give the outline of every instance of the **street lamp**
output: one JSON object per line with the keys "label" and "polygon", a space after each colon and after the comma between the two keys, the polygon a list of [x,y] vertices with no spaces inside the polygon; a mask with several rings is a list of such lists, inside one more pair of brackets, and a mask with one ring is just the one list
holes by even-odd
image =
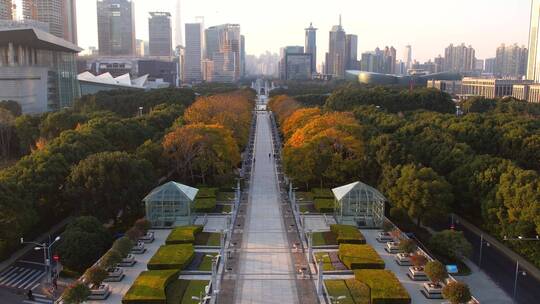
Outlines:
{"label": "street lamp", "polygon": [[20,243],[23,244],[31,244],[35,245],[37,246],[33,249],[37,251],[39,250],[43,250],[44,254],[44,270],[46,274],[47,278],[46,282],[49,283],[51,282],[51,270],[50,266],[51,258],[51,249],[53,245],[61,239],[61,238],[62,237],[58,236],[49,244],[45,243],[29,242],[25,242],[23,237],[20,238]]}
{"label": "street lamp", "polygon": [[520,273],[522,276],[526,276],[527,273],[524,271],[520,271],[519,266],[519,261],[516,261],[515,277],[514,284],[513,295],[513,299],[516,300],[517,293],[517,289],[518,277]]}
{"label": "street lamp", "polygon": [[323,271],[324,273],[323,264],[324,258],[326,257],[330,258],[328,254],[323,254],[325,255],[320,256],[318,262],[318,286],[317,291],[320,296],[322,294],[323,286]]}
{"label": "street lamp", "polygon": [[142,117],[143,115],[143,107],[141,106],[138,108],[139,112],[139,116]]}
{"label": "street lamp", "polygon": [[506,241],[540,241],[540,236],[538,235],[537,235],[533,238],[526,238],[528,237],[519,236],[516,238],[510,238],[506,236],[503,237],[503,240]]}
{"label": "street lamp", "polygon": [[481,268],[483,252],[483,247],[484,243],[486,243],[486,246],[489,247],[492,245],[490,243],[486,241],[486,242],[484,241],[484,237],[482,233],[480,236],[480,242],[479,259],[479,268]]}

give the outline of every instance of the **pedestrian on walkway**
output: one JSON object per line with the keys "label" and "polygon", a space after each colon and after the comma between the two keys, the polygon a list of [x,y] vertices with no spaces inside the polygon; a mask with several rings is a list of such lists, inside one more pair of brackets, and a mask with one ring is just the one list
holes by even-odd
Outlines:
{"label": "pedestrian on walkway", "polygon": [[271,159],[271,153],[268,154],[269,159]]}
{"label": "pedestrian on walkway", "polygon": [[31,289],[29,289],[27,293],[28,300],[33,301],[35,300]]}

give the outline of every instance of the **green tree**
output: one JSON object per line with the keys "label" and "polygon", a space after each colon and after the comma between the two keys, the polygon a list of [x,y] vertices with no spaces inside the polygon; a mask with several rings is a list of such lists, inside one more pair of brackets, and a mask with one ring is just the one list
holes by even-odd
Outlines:
{"label": "green tree", "polygon": [[108,273],[103,267],[97,266],[91,266],[85,273],[85,277],[88,282],[92,284],[92,286],[98,286],[108,277]]}
{"label": "green tree", "polygon": [[28,115],[23,115],[15,118],[15,132],[17,137],[19,141],[19,149],[21,154],[25,155],[29,154],[34,147],[36,142],[39,138],[40,134],[39,126],[41,122],[40,116]]}
{"label": "green tree", "polygon": [[443,297],[448,300],[453,304],[459,304],[468,303],[472,298],[471,293],[469,287],[465,283],[457,281],[452,281],[445,286],[442,291]]}
{"label": "green tree", "polygon": [[463,234],[463,232],[459,232],[454,230],[445,230],[440,232],[435,233],[431,238],[429,242],[431,247],[433,251],[444,256],[456,259],[461,259],[470,256],[472,252],[472,246],[467,240]]}
{"label": "green tree", "polygon": [[399,244],[399,249],[404,252],[410,254],[414,253],[415,250],[416,252],[417,247],[416,243],[414,240],[410,239],[403,239],[405,240],[401,240]]}
{"label": "green tree", "polygon": [[16,101],[12,100],[3,100],[1,101],[0,102],[0,108],[7,110],[15,117],[18,117],[22,115],[22,108],[20,104]]}
{"label": "green tree", "polygon": [[47,114],[43,121],[41,122],[40,127],[41,136],[50,139],[54,138],[60,135],[63,131],[75,129],[78,125],[86,121],[86,117],[80,114],[75,113],[71,110],[61,110],[63,111],[54,112]]}
{"label": "green tree", "polygon": [[125,236],[118,239],[113,243],[112,250],[118,251],[120,254],[122,258],[126,257],[130,252],[134,245],[134,243],[126,236]]}
{"label": "green tree", "polygon": [[107,269],[111,267],[116,267],[117,264],[121,262],[123,258],[119,251],[114,249],[110,249],[101,259],[100,264],[103,268]]}
{"label": "green tree", "polygon": [[75,283],[67,288],[63,295],[63,299],[65,303],[70,304],[80,304],[86,301],[90,295],[91,294],[90,290],[87,285],[86,285],[82,283]]}
{"label": "green tree", "polygon": [[11,112],[0,107],[0,157],[5,159],[9,157],[11,150],[11,146],[14,134],[15,118]]}
{"label": "green tree", "polygon": [[447,278],[448,274],[444,265],[438,261],[430,261],[425,265],[424,270],[424,271],[430,280],[432,282],[436,284],[440,283],[441,282],[445,279]]}

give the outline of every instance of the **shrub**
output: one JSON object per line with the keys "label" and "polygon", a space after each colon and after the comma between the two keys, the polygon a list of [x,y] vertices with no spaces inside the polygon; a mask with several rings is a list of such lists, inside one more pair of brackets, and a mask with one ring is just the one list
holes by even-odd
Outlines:
{"label": "shrub", "polygon": [[393,230],[394,229],[394,225],[390,222],[386,221],[384,221],[382,226],[382,230],[387,233]]}
{"label": "shrub", "polygon": [[202,188],[199,188],[196,196],[197,200],[199,198],[216,198],[218,190],[218,188],[213,188],[201,187]]}
{"label": "shrub", "polygon": [[468,242],[463,234],[463,232],[459,232],[454,230],[444,230],[433,235],[429,241],[430,247],[435,253],[445,256],[450,258],[459,259],[470,256],[472,252],[472,245]]}
{"label": "shrub", "polygon": [[320,198],[324,198],[329,199],[329,198],[333,199],[334,197],[333,193],[330,189],[326,188],[313,188],[311,191],[312,197],[315,199]]}
{"label": "shrub", "polygon": [[173,280],[177,279],[178,270],[151,270],[142,272],[137,278],[122,300],[122,304],[141,303],[153,303],[166,304],[166,296],[165,289]]}
{"label": "shrub", "polygon": [[194,202],[194,209],[196,212],[205,213],[210,213],[215,210],[216,206],[216,198],[214,197],[212,198],[196,198]]}
{"label": "shrub", "polygon": [[370,289],[366,284],[355,279],[349,279],[344,281],[354,301],[354,303],[359,304],[370,304]]}
{"label": "shrub", "polygon": [[356,280],[364,283],[370,288],[371,304],[384,304],[388,303],[397,304],[411,304],[411,299],[408,293],[396,277],[391,271],[385,270],[362,269],[362,270],[354,270]]}
{"label": "shrub", "polygon": [[112,250],[115,250],[119,252],[122,258],[126,257],[130,252],[134,245],[134,243],[126,236],[125,236],[118,239],[113,243]]}
{"label": "shrub", "polygon": [[119,251],[115,249],[110,249],[101,259],[100,264],[103,268],[108,269],[106,268],[114,267],[119,263],[121,262],[123,257],[122,256]]}
{"label": "shrub", "polygon": [[417,248],[416,243],[411,239],[404,239],[400,241],[399,245],[399,249],[404,252],[410,254],[412,254]]}
{"label": "shrub", "polygon": [[138,219],[134,224],[134,227],[139,230],[143,232],[143,234],[146,234],[151,227],[151,222],[144,218],[140,218],[142,219]]}
{"label": "shrub", "polygon": [[335,233],[338,244],[365,244],[366,242],[364,237],[360,231],[356,227],[348,225],[343,225],[335,224],[330,226],[331,232]]}
{"label": "shrub", "polygon": [[167,245],[161,246],[148,263],[147,268],[150,270],[165,270],[170,269],[181,270],[185,268],[192,260],[194,256],[194,249],[192,244],[177,244],[173,245]]}
{"label": "shrub", "polygon": [[86,281],[92,284],[92,286],[98,286],[108,277],[108,273],[103,267],[99,266],[93,266],[86,271],[85,276]]}
{"label": "shrub", "polygon": [[177,227],[171,231],[169,235],[166,240],[166,245],[177,244],[187,244],[195,242],[195,235],[203,231],[203,226],[193,225],[195,226],[187,226]]}
{"label": "shrub", "polygon": [[431,281],[431,282],[436,283],[436,284],[441,282],[448,276],[447,271],[444,265],[438,261],[429,261],[425,266],[424,270],[426,274]]}
{"label": "shrub", "polygon": [[86,284],[80,283],[75,283],[67,288],[63,295],[63,299],[64,303],[69,304],[78,304],[82,303],[87,300],[87,299],[90,295],[90,290]]}
{"label": "shrub", "polygon": [[466,303],[472,299],[471,294],[468,286],[462,282],[454,281],[449,283],[443,288],[442,293],[444,298],[448,300],[453,304],[457,304]]}
{"label": "shrub", "polygon": [[317,211],[321,213],[330,213],[334,212],[334,208],[335,200],[333,199],[321,198],[317,198],[315,199],[314,200],[314,206]]}
{"label": "shrub", "polygon": [[415,254],[410,257],[410,259],[412,264],[417,267],[421,267],[425,266],[428,260],[423,254]]}
{"label": "shrub", "polygon": [[328,292],[329,296],[336,298],[340,296],[345,296],[346,298],[340,301],[340,303],[345,304],[355,304],[355,302],[344,280],[324,280],[324,283]]}
{"label": "shrub", "polygon": [[385,269],[385,263],[371,246],[367,245],[347,244],[340,244],[339,247],[338,255],[341,261],[350,269]]}

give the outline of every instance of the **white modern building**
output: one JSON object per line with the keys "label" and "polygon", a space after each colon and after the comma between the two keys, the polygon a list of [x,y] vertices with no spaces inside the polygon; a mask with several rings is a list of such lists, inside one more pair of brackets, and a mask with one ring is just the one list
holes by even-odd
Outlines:
{"label": "white modern building", "polygon": [[98,75],[95,75],[89,72],[84,72],[78,75],[81,90],[81,94],[84,95],[94,94],[103,91],[123,89],[141,90],[145,90],[170,87],[169,83],[162,80],[150,81],[148,79],[148,74],[142,76],[134,79],[132,79],[129,73],[117,77],[113,77],[110,73],[106,73]]}

